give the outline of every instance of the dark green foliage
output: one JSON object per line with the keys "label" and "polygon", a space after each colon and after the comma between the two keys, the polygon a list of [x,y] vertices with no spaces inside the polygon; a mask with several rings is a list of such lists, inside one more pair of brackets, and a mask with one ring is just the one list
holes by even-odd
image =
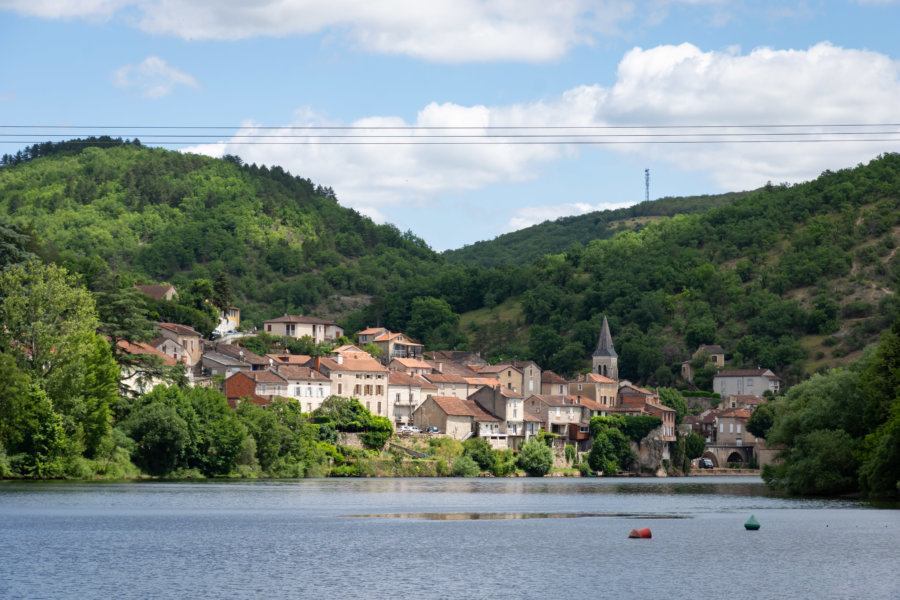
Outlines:
{"label": "dark green foliage", "polygon": [[684,438],[685,443],[685,447],[684,449],[686,458],[692,460],[701,457],[705,449],[706,441],[702,435],[693,432]]}
{"label": "dark green foliage", "polygon": [[572,464],[576,460],[577,456],[577,452],[574,445],[568,444],[565,447],[565,456],[568,463]]}
{"label": "dark green foliage", "polygon": [[497,457],[495,452],[484,438],[476,437],[467,440],[463,442],[463,455],[469,457],[476,462],[482,471],[486,471],[493,472],[494,470]]}
{"label": "dark green foliage", "polygon": [[676,411],[675,424],[678,425],[682,423],[684,417],[687,413],[687,404],[685,399],[679,391],[671,388],[667,388],[663,387],[658,389],[659,397],[662,404],[668,407],[672,408]]}
{"label": "dark green foliage", "polygon": [[760,404],[752,413],[747,423],[747,431],[757,437],[766,438],[769,430],[774,423],[775,418],[775,414],[771,404]]}
{"label": "dark green foliage", "polygon": [[519,466],[530,476],[540,477],[550,472],[553,464],[553,454],[551,448],[537,437],[533,437],[521,445],[518,462]]}
{"label": "dark green foliage", "polygon": [[632,416],[624,416],[625,423],[621,430],[626,437],[634,442],[638,443],[652,431],[661,425],[662,421],[660,418],[648,415],[636,415]]}
{"label": "dark green foliage", "polygon": [[455,459],[452,464],[452,474],[457,477],[476,477],[481,470],[478,464],[469,456],[463,455]]}
{"label": "dark green foliage", "polygon": [[320,407],[313,411],[312,415],[314,419],[327,418],[337,431],[350,432],[360,432],[360,438],[367,448],[379,451],[393,434],[393,426],[389,419],[385,417],[374,416],[356,399],[348,399],[335,396],[331,396],[324,401]]}
{"label": "dark green foliage", "polygon": [[181,418],[173,407],[158,403],[152,403],[138,409],[122,424],[129,437],[136,441],[137,449],[132,458],[133,462],[150,475],[164,475],[173,471],[184,458],[185,450],[189,443],[189,432],[187,423]]}

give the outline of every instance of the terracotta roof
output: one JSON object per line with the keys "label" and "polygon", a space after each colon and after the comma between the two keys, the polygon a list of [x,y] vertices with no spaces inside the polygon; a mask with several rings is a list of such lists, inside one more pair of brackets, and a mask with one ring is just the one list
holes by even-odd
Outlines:
{"label": "terracotta roof", "polygon": [[565,384],[569,382],[561,376],[550,370],[544,370],[541,375],[541,379],[542,383],[561,384]]}
{"label": "terracotta roof", "polygon": [[157,323],[156,325],[162,328],[177,334],[177,335],[202,337],[200,333],[188,326],[172,323]]}
{"label": "terracotta roof", "polygon": [[540,417],[532,415],[529,413],[525,412],[523,416],[523,420],[525,421],[540,422],[538,423],[543,422],[543,419]]}
{"label": "terracotta roof", "polygon": [[405,339],[399,342],[409,345],[423,345],[406,335],[401,333],[385,333],[373,339],[374,342],[382,342],[386,341],[393,340],[399,337],[405,337]]}
{"label": "terracotta roof", "polygon": [[580,405],[593,411],[600,411],[605,409],[607,407],[604,407],[595,401],[587,397],[579,396],[579,403]]}
{"label": "terracotta roof", "polygon": [[510,388],[506,387],[500,387],[500,395],[509,398],[523,398],[523,395]]}
{"label": "terracotta roof", "polygon": [[366,359],[352,358],[344,357],[340,365],[335,359],[327,357],[321,357],[321,366],[333,371],[357,371],[380,372],[389,373],[389,370],[376,360],[371,358]]}
{"label": "terracotta roof", "polygon": [[467,384],[466,378],[457,375],[436,373],[432,373],[428,374],[424,374],[421,376],[433,383]]}
{"label": "terracotta roof", "polygon": [[407,386],[416,387],[422,387],[422,381],[418,378],[402,372],[392,372],[389,374],[388,383],[390,385]]}
{"label": "terracotta roof", "polygon": [[154,347],[145,343],[131,343],[121,339],[117,344],[117,353],[136,354],[146,354],[159,356],[167,366],[173,366],[179,363],[174,358],[158,350]]}
{"label": "terracotta roof", "polygon": [[432,383],[420,375],[416,375],[412,377],[422,385],[423,391],[424,392],[427,390],[437,390],[437,387]]}
{"label": "terracotta roof", "polygon": [[295,323],[312,324],[333,325],[337,325],[335,322],[318,318],[299,315],[283,315],[283,316],[272,319],[265,320],[264,323]]}
{"label": "terracotta roof", "polygon": [[381,327],[370,327],[358,332],[358,335],[367,335],[382,332],[387,330]]}
{"label": "terracotta roof", "polygon": [[138,289],[143,293],[157,300],[162,300],[170,290],[174,291],[176,289],[171,285],[134,285],[134,287]]}
{"label": "terracotta roof", "polygon": [[586,373],[584,379],[585,382],[595,383],[612,384],[618,383],[612,379],[596,373]]}
{"label": "terracotta roof", "polygon": [[543,404],[550,406],[571,406],[574,404],[570,401],[567,402],[567,397],[558,395],[536,395],[529,396],[528,399],[535,398],[539,400]]}
{"label": "terracotta roof", "polygon": [[723,418],[730,418],[745,419],[749,419],[750,415],[750,411],[748,409],[736,408],[727,409],[720,412],[716,417]]}
{"label": "terracotta roof", "polygon": [[299,380],[324,382],[331,380],[322,374],[308,367],[292,365],[279,365],[277,368],[277,373],[288,380],[294,381]]}
{"label": "terracotta roof", "polygon": [[271,359],[276,364],[304,365],[310,361],[312,357],[305,355],[277,354],[271,353],[273,354],[266,354],[265,357],[266,364],[270,363],[267,359]]}
{"label": "terracotta roof", "polygon": [[489,421],[498,422],[501,420],[485,411],[473,401],[459,399],[454,397],[440,396],[430,396],[446,415],[457,416],[470,416],[477,421]]}
{"label": "terracotta roof", "polygon": [[502,385],[497,379],[490,378],[474,377],[466,377],[465,380],[470,385],[483,386],[498,387]]}
{"label": "terracotta roof", "polygon": [[431,370],[432,366],[424,361],[416,359],[402,358],[394,358],[391,362],[396,362],[406,368],[420,369],[424,369]]}
{"label": "terracotta roof", "polygon": [[521,369],[518,368],[509,363],[499,363],[494,365],[489,365],[482,367],[478,368],[478,373],[498,373],[503,371],[507,369],[512,369],[521,372]]}
{"label": "terracotta roof", "polygon": [[452,374],[464,377],[468,377],[477,376],[479,372],[476,368],[460,364],[450,360],[443,361],[431,360],[427,360],[422,362],[424,362],[430,366],[434,372],[445,374]]}
{"label": "terracotta roof", "polygon": [[672,408],[657,402],[646,400],[645,405],[656,409],[665,412],[678,412]]}
{"label": "terracotta roof", "polygon": [[724,354],[725,352],[723,348],[719,345],[715,344],[716,345],[711,345],[701,344],[698,349],[698,351],[705,351],[711,354]]}
{"label": "terracotta roof", "polygon": [[286,383],[287,379],[279,374],[269,370],[263,370],[259,371],[243,371],[242,373],[259,383]]}

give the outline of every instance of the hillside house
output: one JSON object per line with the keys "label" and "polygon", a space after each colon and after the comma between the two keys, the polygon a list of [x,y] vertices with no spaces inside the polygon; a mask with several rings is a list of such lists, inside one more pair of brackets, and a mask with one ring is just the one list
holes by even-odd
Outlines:
{"label": "hillside house", "polygon": [[410,375],[423,375],[432,373],[433,370],[431,365],[421,360],[413,358],[394,358],[389,362],[388,367],[392,372],[401,372]]}
{"label": "hillside house", "polygon": [[568,384],[568,394],[573,395],[584,396],[594,401],[601,406],[604,410],[612,408],[616,405],[616,400],[619,389],[618,383],[612,379],[596,373],[579,374],[574,381]]}
{"label": "hillside house", "polygon": [[304,413],[310,413],[321,406],[325,399],[332,395],[332,383],[330,379],[321,373],[316,371],[309,367],[293,365],[276,365],[275,372],[286,380],[287,388],[283,395],[299,402]]}
{"label": "hillside house", "polygon": [[239,371],[224,381],[224,394],[230,406],[234,408],[243,401],[249,401],[253,403],[265,405],[270,403],[277,396],[284,396],[287,392],[288,380],[273,371],[267,370],[263,371]]}
{"label": "hillside house", "polygon": [[[393,419],[396,425],[411,425],[413,421],[413,413],[423,401],[423,386],[425,382],[420,378],[403,372],[395,371],[388,374],[388,399],[393,405]],[[437,394],[437,388],[430,388],[430,393]]]}
{"label": "hillside house", "polygon": [[388,402],[388,379],[390,372],[387,368],[376,360],[371,358],[347,358],[340,354],[331,357],[315,357],[307,365],[320,372],[331,380],[333,395],[356,398],[374,415],[387,417],[394,421],[393,405]]}
{"label": "hillside house", "polygon": [[724,367],[725,361],[725,350],[719,345],[711,345],[701,344],[693,354],[691,360],[685,361],[681,364],[681,375],[684,380],[692,383],[695,372],[695,364],[705,357],[706,361],[705,364],[711,364],[720,369]]}
{"label": "hillside house", "polygon": [[567,380],[561,376],[550,370],[543,370],[541,376],[541,395],[565,395],[569,392],[568,388],[569,384]]}
{"label": "hillside house", "polygon": [[439,396],[448,396],[465,399],[469,396],[469,385],[466,379],[457,375],[450,375],[439,373],[427,373],[419,376],[437,388]]}
{"label": "hillside house", "polygon": [[146,295],[156,300],[162,300],[171,301],[176,298],[177,298],[178,294],[175,287],[171,285],[135,285],[133,286]]}
{"label": "hillside house", "polygon": [[394,333],[386,332],[374,338],[371,343],[382,349],[381,360],[386,364],[396,358],[405,358],[422,359],[424,346],[402,333]]}
{"label": "hillside house", "polygon": [[751,413],[746,409],[726,409],[715,415],[715,444],[722,446],[753,446],[757,444],[757,438],[746,430],[746,425]]}
{"label": "hillside house", "polygon": [[[123,366],[121,370],[120,384],[138,396],[150,391],[157,385],[165,383],[164,381],[135,367]],[[131,343],[124,340],[119,340],[114,348],[115,354],[149,355],[156,356],[161,364],[171,367],[177,364],[176,359],[145,343]]]}
{"label": "hillside house", "polygon": [[183,362],[190,368],[199,363],[203,351],[201,334],[189,326],[172,323],[157,323],[153,327],[159,331],[162,337],[176,343],[180,346],[180,350],[170,344],[162,346],[153,344],[156,348],[168,354],[177,360]]}
{"label": "hillside house", "polygon": [[299,339],[306,336],[311,337],[315,343],[328,342],[343,335],[343,329],[333,321],[300,315],[284,315],[277,318],[264,321],[264,329],[267,333],[278,336],[284,336]]}
{"label": "hillside house", "polygon": [[524,400],[521,394],[503,386],[498,385],[491,387],[482,387],[469,396],[469,400],[473,401],[484,410],[499,419],[499,433],[507,435],[508,447],[517,450],[526,439]]}
{"label": "hillside house", "polygon": [[716,374],[713,379],[713,391],[719,393],[724,401],[731,395],[753,395],[762,396],[767,389],[776,395],[780,387],[780,379],[770,369],[749,369],[745,370],[724,370]]}

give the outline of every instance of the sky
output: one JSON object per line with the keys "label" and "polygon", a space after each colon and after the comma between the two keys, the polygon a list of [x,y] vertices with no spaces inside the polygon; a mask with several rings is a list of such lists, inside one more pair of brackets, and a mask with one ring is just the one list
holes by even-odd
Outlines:
{"label": "sky", "polygon": [[857,166],[885,152],[900,152],[900,1],[872,0],[778,2],[763,0],[333,0],[0,0],[0,154],[38,142],[104,134],[139,139],[145,144],[216,156],[235,154],[248,163],[276,166],[334,190],[341,204],[423,238],[434,250],[452,249],[558,217],[632,205],[645,199],[645,169],[650,170],[649,198],[710,194],[809,180],[824,171]]}

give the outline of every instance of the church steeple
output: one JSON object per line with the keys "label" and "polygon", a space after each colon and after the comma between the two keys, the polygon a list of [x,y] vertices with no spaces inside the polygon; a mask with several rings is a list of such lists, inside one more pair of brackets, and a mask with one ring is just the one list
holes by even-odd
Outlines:
{"label": "church steeple", "polygon": [[609,328],[607,317],[604,317],[597,347],[593,354],[592,360],[593,364],[593,372],[614,380],[618,380],[617,361],[617,354],[614,348],[613,342]]}

